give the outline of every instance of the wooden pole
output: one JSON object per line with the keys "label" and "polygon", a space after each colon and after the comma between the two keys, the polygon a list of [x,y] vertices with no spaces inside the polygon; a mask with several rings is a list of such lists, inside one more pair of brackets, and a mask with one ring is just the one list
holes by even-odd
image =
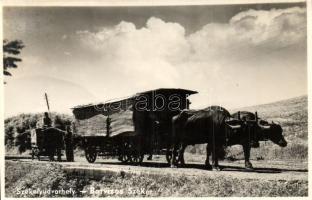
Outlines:
{"label": "wooden pole", "polygon": [[47,93],[45,93],[45,98],[48,110],[49,115],[50,117],[50,109],[48,97]]}

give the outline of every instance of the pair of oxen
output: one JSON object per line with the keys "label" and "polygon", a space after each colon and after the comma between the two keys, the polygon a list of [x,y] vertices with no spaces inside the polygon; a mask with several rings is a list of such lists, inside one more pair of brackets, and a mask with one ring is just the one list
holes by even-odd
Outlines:
{"label": "pair of oxen", "polygon": [[[202,110],[185,110],[173,117],[172,122],[172,141],[173,146],[171,163],[171,167],[174,167],[185,164],[183,155],[186,146],[190,145],[207,143],[207,156],[205,164],[208,169],[216,170],[219,171],[220,169],[218,162],[219,156],[219,152],[227,146],[237,145],[242,145],[245,159],[245,167],[251,171],[253,167],[250,161],[250,153],[251,147],[259,147],[259,141],[264,141],[269,140],[282,147],[287,146],[287,143],[282,134],[283,131],[280,125],[273,122],[271,123],[259,118],[257,114],[245,111],[240,111],[231,115],[227,110],[219,106],[211,106]],[[212,165],[210,165],[209,158],[212,154]]]}

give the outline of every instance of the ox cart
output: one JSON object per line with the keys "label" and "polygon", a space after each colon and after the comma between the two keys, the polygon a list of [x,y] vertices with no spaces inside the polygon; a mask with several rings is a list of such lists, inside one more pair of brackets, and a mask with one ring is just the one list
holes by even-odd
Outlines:
{"label": "ox cart", "polygon": [[48,156],[50,160],[54,160],[54,156],[57,156],[57,160],[61,162],[61,156],[63,155],[62,151],[65,150],[64,139],[65,135],[65,131],[52,127],[48,127],[50,128],[39,128],[33,129],[30,131],[31,139],[31,155],[33,160],[36,156],[37,157],[39,161],[41,156]]}
{"label": "ox cart", "polygon": [[126,163],[139,164],[143,161],[144,155],[150,155],[157,154],[166,155],[167,161],[170,162],[171,156],[171,123],[172,117],[184,109],[188,109],[190,102],[188,97],[198,92],[182,89],[158,89],[139,93],[127,98],[107,102],[98,104],[92,104],[74,107],[73,112],[75,119],[73,130],[76,142],[77,140],[85,151],[85,156],[88,162],[92,163],[96,161],[97,156],[102,156],[117,157],[121,162]]}

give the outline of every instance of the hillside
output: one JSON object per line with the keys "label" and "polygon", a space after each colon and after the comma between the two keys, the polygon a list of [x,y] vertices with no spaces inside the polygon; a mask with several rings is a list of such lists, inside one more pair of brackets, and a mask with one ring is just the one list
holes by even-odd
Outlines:
{"label": "hillside", "polygon": [[284,134],[289,141],[299,140],[299,142],[307,142],[308,132],[308,96],[301,96],[294,98],[290,99],[262,105],[258,105],[250,107],[246,107],[232,110],[231,113],[238,111],[248,111],[253,112],[257,111],[260,118],[262,118],[269,121],[269,122],[273,121],[281,124],[284,131]]}

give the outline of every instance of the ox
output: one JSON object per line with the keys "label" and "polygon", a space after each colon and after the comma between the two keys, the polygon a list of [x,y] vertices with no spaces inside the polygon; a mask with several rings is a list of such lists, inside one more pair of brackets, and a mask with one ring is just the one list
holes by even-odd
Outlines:
{"label": "ox", "polygon": [[248,169],[253,169],[252,165],[249,160],[251,147],[259,147],[259,141],[271,140],[274,143],[282,147],[286,147],[287,143],[282,134],[282,130],[281,126],[272,122],[271,124],[258,118],[257,113],[245,112],[247,111],[237,112],[230,116],[228,112],[223,107],[212,106],[204,110],[196,111],[183,111],[178,115],[173,118],[173,136],[174,146],[172,164],[171,166],[175,166],[179,161],[183,166],[184,162],[183,154],[187,145],[207,143],[207,155],[206,164],[207,168],[211,168],[209,161],[210,154],[212,153],[213,169],[215,170],[219,170],[217,152],[225,146],[230,146],[239,144],[243,146],[245,161],[245,167]]}
{"label": "ox", "polygon": [[238,120],[242,120],[245,124],[243,132],[247,133],[247,138],[237,137],[229,137],[227,145],[229,146],[239,144],[241,144],[243,147],[245,162],[245,167],[249,169],[253,168],[251,163],[249,159],[250,157],[250,153],[251,147],[259,147],[259,141],[264,141],[269,140],[278,145],[282,147],[287,146],[287,143],[282,134],[283,130],[279,124],[275,124],[272,120],[272,123],[268,123],[267,121],[258,118],[257,111],[255,114],[251,112],[245,111],[238,111],[240,112],[232,113],[232,117]]}
{"label": "ox", "polygon": [[[185,149],[187,145],[202,144],[207,143],[207,156],[205,164],[207,168],[215,170],[220,170],[218,163],[218,156],[217,151],[224,148],[223,147],[226,143],[226,137],[229,131],[237,134],[243,130],[243,123],[241,120],[233,119],[230,114],[227,110],[219,106],[211,106],[203,110],[185,110],[180,113],[172,118],[172,141],[173,147],[171,163],[171,167],[175,167],[179,162],[184,165],[184,161],[183,154]],[[212,152],[212,166],[210,165],[209,160],[209,156]]]}

